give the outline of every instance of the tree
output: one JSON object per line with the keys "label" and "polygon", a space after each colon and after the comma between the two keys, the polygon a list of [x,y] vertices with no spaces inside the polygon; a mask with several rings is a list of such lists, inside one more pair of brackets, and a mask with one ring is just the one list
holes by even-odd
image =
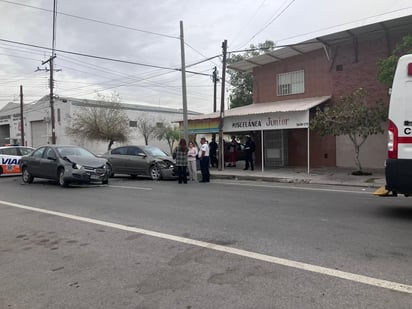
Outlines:
{"label": "tree", "polygon": [[156,134],[156,131],[158,128],[154,119],[155,118],[146,115],[142,115],[138,117],[137,122],[137,131],[143,136],[145,141],[145,145],[148,145],[149,139]]}
{"label": "tree", "polygon": [[156,136],[159,140],[166,140],[168,144],[170,150],[170,154],[174,152],[173,151],[174,142],[179,140],[180,134],[178,129],[168,124],[163,124],[157,127]]}
{"label": "tree", "polygon": [[366,102],[367,93],[364,89],[360,88],[349,95],[341,98],[339,102],[331,107],[322,110],[318,107],[314,116],[310,123],[311,130],[318,130],[321,136],[330,135],[338,136],[343,135],[347,135],[353,144],[355,152],[355,163],[358,169],[357,174],[363,174],[362,166],[359,157],[360,149],[370,135],[383,133],[382,122],[386,121],[387,117],[387,108],[382,101],[378,102],[372,107],[368,106]]}
{"label": "tree", "polygon": [[403,38],[402,43],[398,44],[393,51],[391,56],[385,59],[378,60],[378,80],[383,83],[386,87],[390,88],[392,87],[393,79],[398,61],[401,55],[412,53],[412,35],[408,35]]}
{"label": "tree", "polygon": [[98,95],[100,101],[96,101],[87,106],[82,107],[79,112],[75,113],[72,119],[71,127],[66,129],[67,134],[78,137],[98,141],[108,141],[108,151],[115,141],[124,142],[128,140],[129,134],[129,121],[127,115],[122,109],[119,94],[114,93],[109,98],[102,95]]}
{"label": "tree", "polygon": [[[229,96],[230,100],[230,108],[233,108],[248,105],[253,103],[253,76],[251,72],[244,72],[232,70],[229,69],[228,72],[230,75],[230,85],[233,86]],[[268,52],[274,49],[275,45],[273,41],[265,41],[265,43],[261,43],[256,46],[252,44],[249,50],[245,51],[245,53],[241,55],[239,54],[231,56],[228,60],[229,64],[235,63],[246,59],[252,57]]]}

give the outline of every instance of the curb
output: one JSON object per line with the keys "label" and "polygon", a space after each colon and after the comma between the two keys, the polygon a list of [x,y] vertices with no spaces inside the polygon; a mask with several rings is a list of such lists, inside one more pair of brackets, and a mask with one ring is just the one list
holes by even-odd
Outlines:
{"label": "curb", "polygon": [[379,188],[385,185],[384,184],[376,183],[352,183],[348,182],[328,181],[320,181],[315,179],[309,178],[298,178],[280,177],[262,176],[240,175],[234,175],[210,174],[210,179],[219,179],[242,180],[251,181],[274,182],[282,183],[301,184],[309,184],[330,185],[349,186],[356,187],[375,188]]}

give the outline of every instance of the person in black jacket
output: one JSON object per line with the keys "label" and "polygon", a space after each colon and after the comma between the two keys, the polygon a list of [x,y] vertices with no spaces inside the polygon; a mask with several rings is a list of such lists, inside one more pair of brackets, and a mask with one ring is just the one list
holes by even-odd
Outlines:
{"label": "person in black jacket", "polygon": [[253,155],[253,154],[255,151],[255,144],[253,140],[252,140],[250,136],[247,136],[247,140],[245,144],[245,148],[244,148],[246,153],[245,166],[244,170],[248,170],[250,165],[251,170],[254,170]]}
{"label": "person in black jacket", "polygon": [[211,141],[209,144],[210,157],[210,161],[211,167],[218,167],[218,162],[217,155],[218,145],[215,140],[215,136],[213,136]]}

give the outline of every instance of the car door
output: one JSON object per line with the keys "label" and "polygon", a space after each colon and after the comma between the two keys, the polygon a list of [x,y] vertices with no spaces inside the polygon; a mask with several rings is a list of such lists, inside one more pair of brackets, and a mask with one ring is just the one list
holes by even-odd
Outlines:
{"label": "car door", "polygon": [[57,169],[58,163],[57,159],[58,161],[57,155],[54,149],[50,147],[47,147],[44,152],[42,157],[40,161],[40,168],[43,174],[44,179],[45,178],[52,179],[58,179]]}
{"label": "car door", "polygon": [[125,160],[127,159],[127,155],[128,147],[119,147],[110,151],[110,153],[108,157],[107,157],[112,166],[112,169],[113,173],[126,173],[125,170],[126,172],[125,164],[126,166]]}
{"label": "car door", "polygon": [[31,155],[27,157],[27,166],[28,170],[32,176],[37,177],[45,177],[42,175],[44,175],[40,165],[41,164],[41,160],[43,156],[44,150],[45,152],[46,147],[41,147],[37,149],[31,154]]}
{"label": "car door", "polygon": [[145,154],[141,148],[136,146],[130,146],[132,147],[128,147],[127,158],[125,161],[125,167],[128,171],[128,174],[135,175],[139,175],[146,174]]}

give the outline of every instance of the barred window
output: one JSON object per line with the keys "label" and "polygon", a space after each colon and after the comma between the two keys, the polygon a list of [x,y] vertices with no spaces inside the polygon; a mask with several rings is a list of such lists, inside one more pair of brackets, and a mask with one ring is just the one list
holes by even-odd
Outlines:
{"label": "barred window", "polygon": [[137,121],[129,121],[129,126],[132,127],[137,127]]}
{"label": "barred window", "polygon": [[284,73],[277,74],[277,95],[280,96],[295,94],[304,93],[304,70],[299,70],[301,71],[296,71],[292,72]]}

